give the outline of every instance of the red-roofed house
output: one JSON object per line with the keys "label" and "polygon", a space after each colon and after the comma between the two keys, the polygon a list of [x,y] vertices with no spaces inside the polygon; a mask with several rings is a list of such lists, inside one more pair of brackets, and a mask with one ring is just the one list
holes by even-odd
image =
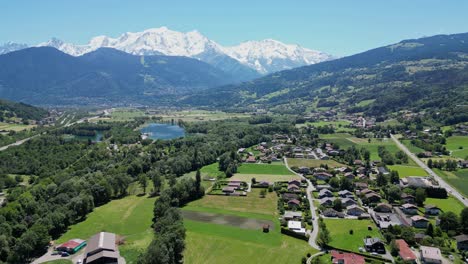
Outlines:
{"label": "red-roofed house", "polygon": [[57,247],[56,248],[57,251],[67,252],[71,254],[73,254],[80,250],[82,248],[86,246],[86,242],[85,240],[77,239],[74,239],[70,240]]}
{"label": "red-roofed house", "polygon": [[365,264],[365,259],[363,256],[352,253],[339,252],[335,250],[331,250],[332,263],[335,264]]}
{"label": "red-roofed house", "polygon": [[406,262],[412,263],[416,263],[417,258],[413,251],[411,250],[405,240],[401,239],[398,239],[394,241],[399,249],[399,256]]}

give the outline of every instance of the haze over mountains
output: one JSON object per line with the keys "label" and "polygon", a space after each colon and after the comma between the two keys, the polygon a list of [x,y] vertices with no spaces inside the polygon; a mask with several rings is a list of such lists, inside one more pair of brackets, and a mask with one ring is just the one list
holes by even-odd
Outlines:
{"label": "haze over mountains", "polygon": [[[261,41],[248,41],[236,46],[225,47],[209,39],[197,31],[191,31],[186,33],[174,31],[164,27],[137,32],[127,32],[116,38],[105,36],[98,36],[91,39],[88,44],[82,45],[67,43],[55,38],[43,43],[38,44],[38,46],[51,46],[73,56],[79,56],[102,47],[114,48],[135,55],[153,55],[184,56],[201,60],[221,69],[225,72],[238,75],[243,80],[252,79],[261,75],[305,65],[313,64],[332,59],[334,57],[325,53],[304,48],[298,45],[285,44],[275,40],[269,39]],[[4,47],[0,47],[0,54],[24,48],[24,44],[7,43]]]}

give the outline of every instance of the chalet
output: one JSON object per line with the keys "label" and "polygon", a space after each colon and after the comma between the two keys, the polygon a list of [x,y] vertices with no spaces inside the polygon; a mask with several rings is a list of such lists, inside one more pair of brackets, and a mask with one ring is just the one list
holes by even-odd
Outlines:
{"label": "chalet", "polygon": [[241,187],[241,182],[235,181],[231,181],[229,182],[228,183],[228,187],[234,187],[236,189],[240,189]]}
{"label": "chalet", "polygon": [[331,156],[336,156],[340,154],[341,153],[337,150],[332,149],[328,150],[327,149],[327,154]]}
{"label": "chalet", "polygon": [[404,193],[401,194],[401,199],[403,203],[408,204],[414,204],[415,202],[415,197],[412,195]]}
{"label": "chalet", "polygon": [[378,167],[378,170],[379,174],[385,175],[389,175],[389,171],[384,167]]}
{"label": "chalet", "polygon": [[364,167],[360,167],[356,169],[356,172],[359,174],[365,174],[366,172],[366,168]]}
{"label": "chalet", "polygon": [[341,201],[342,205],[347,207],[351,205],[357,205],[357,203],[354,199],[348,198],[342,198]]}
{"label": "chalet", "polygon": [[293,209],[297,209],[299,208],[301,204],[299,200],[293,199],[288,201],[287,202],[288,208]]}
{"label": "chalet", "polygon": [[362,195],[365,195],[371,193],[375,192],[374,191],[366,188],[361,190],[358,192]]}
{"label": "chalet", "polygon": [[112,233],[102,232],[96,234],[89,239],[88,244],[85,250],[83,263],[87,264],[110,263],[122,263],[119,261],[120,257],[119,252],[116,246],[116,235]]}
{"label": "chalet", "polygon": [[300,186],[301,184],[302,183],[298,180],[292,180],[288,181],[288,183],[289,185],[294,184],[292,185]]}
{"label": "chalet", "polygon": [[354,180],[355,179],[355,175],[351,172],[347,172],[349,173],[345,173],[344,176],[346,178],[350,180]]}
{"label": "chalet", "polygon": [[374,209],[374,211],[384,213],[391,213],[392,211],[392,206],[389,204],[385,203],[381,203],[377,205]]}
{"label": "chalet", "polygon": [[341,190],[343,191],[339,191],[338,194],[340,197],[345,198],[350,197],[354,197],[353,194],[354,193],[352,193],[348,190]]}
{"label": "chalet", "polygon": [[324,206],[328,207],[333,205],[333,200],[334,202],[335,198],[331,198],[327,197],[328,198],[324,198],[319,200],[319,204],[322,206]]}
{"label": "chalet", "polygon": [[396,245],[399,250],[399,255],[403,260],[406,263],[416,263],[417,259],[416,255],[414,253],[410,248],[404,239],[396,239],[395,241]]}
{"label": "chalet", "polygon": [[234,187],[224,187],[222,190],[222,192],[226,194],[230,194],[234,193],[236,188]]}
{"label": "chalet", "polygon": [[347,173],[352,172],[352,169],[348,167],[339,167],[341,168],[337,168],[336,170],[342,173]]}
{"label": "chalet", "polygon": [[290,211],[285,211],[284,216],[283,214],[283,219],[288,220],[300,220],[298,221],[302,220],[302,212],[298,211],[300,212]]}
{"label": "chalet", "polygon": [[247,150],[244,148],[239,148],[238,151],[238,153],[243,153]]}
{"label": "chalet", "polygon": [[338,215],[338,211],[335,210],[331,208],[326,208],[328,209],[325,209],[322,213],[323,216],[328,217],[337,217]]}
{"label": "chalet", "polygon": [[299,195],[291,193],[283,193],[282,196],[283,200],[286,201],[287,201],[295,199],[299,199]]}
{"label": "chalet", "polygon": [[414,215],[418,214],[418,207],[416,205],[407,203],[401,206],[401,210],[405,213],[410,215]]}
{"label": "chalet", "polygon": [[361,190],[367,189],[368,188],[368,184],[364,182],[357,182],[353,185],[355,185],[356,189]]}
{"label": "chalet", "polygon": [[430,215],[439,215],[440,211],[440,210],[437,206],[433,205],[427,205],[423,208],[425,208],[425,214]]}
{"label": "chalet", "polygon": [[420,253],[422,262],[426,264],[439,264],[443,263],[443,260],[440,249],[439,248],[424,246],[420,246]]}
{"label": "chalet", "polygon": [[321,191],[319,190],[326,189],[330,189],[331,187],[331,186],[327,184],[322,184],[324,185],[317,185],[315,186],[316,190]]}
{"label": "chalet", "polygon": [[412,222],[412,226],[418,228],[427,228],[429,221],[427,218],[417,215],[415,215],[410,218]]}
{"label": "chalet", "polygon": [[428,235],[426,235],[423,233],[417,233],[414,235],[414,239],[417,243],[421,243],[421,241]]}
{"label": "chalet", "polygon": [[304,148],[298,147],[294,147],[293,150],[294,153],[302,153],[303,149]]}
{"label": "chalet", "polygon": [[346,208],[348,210],[346,211],[348,215],[357,216],[359,216],[367,212],[362,208],[356,205],[351,205]]}
{"label": "chalet", "polygon": [[326,189],[323,189],[319,191],[318,198],[321,199],[327,197],[332,197],[334,196],[332,192],[330,190]]}
{"label": "chalet", "polygon": [[332,250],[331,253],[332,263],[335,264],[365,264],[365,258],[362,256],[357,254],[344,252],[339,252],[335,250]]}
{"label": "chalet", "polygon": [[366,194],[365,197],[366,200],[371,203],[379,202],[381,200],[381,196],[373,192]]}
{"label": "chalet", "polygon": [[367,252],[376,252],[380,254],[385,254],[386,252],[384,243],[378,238],[365,238],[364,241],[364,245]]}
{"label": "chalet", "polygon": [[295,184],[289,184],[287,188],[288,191],[291,192],[299,192],[300,190],[300,188]]}
{"label": "chalet", "polygon": [[302,153],[294,153],[294,158],[304,158],[304,154]]}
{"label": "chalet", "polygon": [[297,233],[306,235],[306,231],[305,228],[302,227],[302,223],[299,221],[288,221],[288,229]]}
{"label": "chalet", "polygon": [[310,174],[311,172],[310,168],[306,167],[299,167],[299,168],[298,172],[304,174]]}
{"label": "chalet", "polygon": [[333,175],[329,173],[325,172],[316,172],[313,174],[316,179],[321,180],[327,180],[334,176]]}
{"label": "chalet", "polygon": [[353,164],[358,166],[363,165],[365,164],[360,160],[355,160],[353,163]]}
{"label": "chalet", "polygon": [[468,249],[468,235],[464,234],[457,236],[454,237],[457,243],[457,249],[460,251],[467,251]]}
{"label": "chalet", "polygon": [[255,156],[249,156],[246,160],[245,162],[248,163],[256,163],[256,159]]}
{"label": "chalet", "polygon": [[257,185],[261,187],[266,187],[270,186],[270,183],[265,181],[262,181],[257,184]]}

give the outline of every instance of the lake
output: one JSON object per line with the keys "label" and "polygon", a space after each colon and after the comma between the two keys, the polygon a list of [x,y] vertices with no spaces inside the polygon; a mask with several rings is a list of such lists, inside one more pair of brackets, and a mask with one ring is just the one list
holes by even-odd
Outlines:
{"label": "lake", "polygon": [[140,132],[145,135],[149,138],[154,140],[158,139],[162,139],[164,140],[177,138],[186,136],[185,135],[185,129],[177,125],[174,125],[162,123],[151,123],[144,127],[145,128],[140,129]]}

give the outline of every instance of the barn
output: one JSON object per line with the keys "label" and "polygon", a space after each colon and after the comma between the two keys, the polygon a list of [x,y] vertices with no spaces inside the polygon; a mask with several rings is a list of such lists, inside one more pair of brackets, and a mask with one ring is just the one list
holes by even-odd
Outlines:
{"label": "barn", "polygon": [[86,241],[81,239],[73,239],[64,243],[57,247],[56,248],[57,251],[66,252],[73,254],[80,250],[81,249],[86,246]]}

